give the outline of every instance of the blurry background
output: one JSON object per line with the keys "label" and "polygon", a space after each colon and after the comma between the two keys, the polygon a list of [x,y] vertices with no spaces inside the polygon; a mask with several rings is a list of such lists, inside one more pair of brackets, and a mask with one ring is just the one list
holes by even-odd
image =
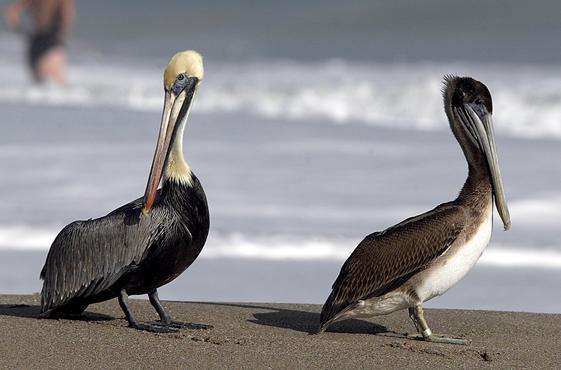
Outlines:
{"label": "blurry background", "polygon": [[441,83],[443,74],[469,75],[486,83],[493,95],[498,149],[514,226],[505,234],[497,218],[491,244],[474,270],[446,295],[430,302],[429,306],[549,312],[561,312],[559,289],[561,273],[561,165],[561,31],[559,2],[426,0],[419,4],[413,1],[222,1],[78,0],[76,21],[69,44],[69,86],[34,85],[26,73],[24,38],[3,28],[0,37],[0,293],[28,293],[40,291],[39,272],[50,244],[61,227],[74,220],[101,216],[143,194],[155,143],[163,100],[162,71],[173,52],[194,48],[204,54],[206,75],[191,115],[185,141],[186,158],[205,187],[211,212],[211,234],[200,258],[178,279],[161,290],[160,296],[166,299],[297,302],[323,303],[343,262],[362,237],[454,198],[466,178],[466,163],[451,133],[442,108]]}

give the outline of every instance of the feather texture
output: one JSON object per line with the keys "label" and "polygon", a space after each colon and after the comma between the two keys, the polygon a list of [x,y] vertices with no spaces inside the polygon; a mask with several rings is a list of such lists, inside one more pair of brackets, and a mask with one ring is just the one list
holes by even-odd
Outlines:
{"label": "feather texture", "polygon": [[[142,212],[143,202],[142,197],[123,206],[103,217],[90,220],[73,222],[65,227],[54,240],[40,275],[44,282],[42,292],[42,312],[47,312],[73,302],[80,304],[92,303],[96,297],[112,298],[121,288],[131,284],[128,279],[141,269],[150,269],[150,264],[165,258],[170,259],[166,271],[157,270],[162,284],[175,278],[196,258],[205,242],[208,231],[208,210],[205,197],[199,182],[196,178],[195,189],[185,185],[168,182],[158,192],[157,200],[152,210],[146,216]],[[196,233],[197,240],[194,244],[191,232]],[[151,279],[148,278],[137,283],[142,284]]]}
{"label": "feather texture", "polygon": [[444,254],[460,233],[467,217],[463,207],[448,203],[443,204],[428,212],[408,219],[384,231],[368,235],[357,247],[344,264],[332,288],[332,292],[323,307],[320,319],[322,327],[346,309],[356,304],[360,300],[381,296],[397,288],[407,281],[410,277],[427,266],[431,261]]}

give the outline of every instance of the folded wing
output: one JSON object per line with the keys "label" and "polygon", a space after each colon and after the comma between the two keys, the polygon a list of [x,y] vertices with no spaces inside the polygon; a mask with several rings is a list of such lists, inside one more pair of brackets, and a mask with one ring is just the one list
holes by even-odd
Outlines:
{"label": "folded wing", "polygon": [[382,232],[377,232],[366,237],[357,247],[343,266],[338,277],[333,285],[331,293],[323,308],[320,319],[322,328],[360,300],[384,295],[400,286],[416,273],[425,268],[431,261],[445,253],[461,231],[466,218],[465,212],[461,207],[450,204],[444,204],[424,214],[410,218]]}
{"label": "folded wing", "polygon": [[140,199],[124,206],[101,218],[84,221],[77,221],[68,225],[58,234],[51,247],[40,276],[44,281],[42,292],[42,313],[63,305],[73,298],[80,297],[91,297],[110,288],[119,278],[132,269],[136,268],[154,245],[165,236],[163,228],[165,218],[173,217],[164,207],[156,208],[146,216],[141,214],[142,201]]}

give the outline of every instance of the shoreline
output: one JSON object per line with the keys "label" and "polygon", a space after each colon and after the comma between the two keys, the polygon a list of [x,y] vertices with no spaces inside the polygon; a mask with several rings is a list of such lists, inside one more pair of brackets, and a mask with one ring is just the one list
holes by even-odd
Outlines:
{"label": "shoreline", "polygon": [[[179,333],[159,334],[141,332],[128,328],[115,300],[91,306],[87,311],[86,320],[39,320],[35,318],[39,310],[39,296],[0,295],[0,325],[5,333],[1,336],[0,351],[2,367],[35,368],[43,367],[74,368],[129,368],[133,367],[152,368],[184,367],[190,368],[340,368],[381,366],[394,368],[467,367],[555,367],[561,360],[561,338],[556,331],[561,325],[561,315],[461,310],[427,310],[427,320],[435,332],[467,338],[473,341],[467,347],[423,342],[404,338],[402,334],[415,332],[404,310],[367,321],[351,320],[333,326],[330,331],[320,335],[309,335],[316,328],[321,307],[317,305],[296,304],[206,303],[168,301],[164,303],[176,320],[209,323],[215,327],[208,330],[183,330]],[[132,300],[132,309],[140,321],[156,320],[156,315],[147,301]]]}
{"label": "shoreline", "polygon": [[[204,258],[200,257],[175,280],[159,289],[160,297],[165,300],[222,302],[226,301],[249,302],[264,302],[322,304],[330,293],[331,285],[340,271],[343,261],[312,260],[308,261],[213,258]],[[546,313],[561,313],[560,297],[554,294],[543,294],[544,291],[557,291],[561,273],[560,269],[510,268],[477,264],[467,276],[445,294],[426,303],[426,308],[453,309],[482,309],[486,310]],[[47,251],[0,251],[0,292],[4,294],[30,294],[41,290],[42,283],[39,279],[39,272],[42,268]],[[511,294],[511,290],[500,288],[506,286],[517,286],[517,295]]]}

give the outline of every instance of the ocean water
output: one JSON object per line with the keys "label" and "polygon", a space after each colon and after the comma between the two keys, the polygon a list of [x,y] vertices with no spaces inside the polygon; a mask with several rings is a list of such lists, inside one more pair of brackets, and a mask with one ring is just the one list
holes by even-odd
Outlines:
{"label": "ocean water", "polygon": [[[194,106],[186,135],[186,157],[205,187],[211,211],[212,232],[198,264],[163,290],[163,297],[175,299],[258,300],[321,302],[345,259],[363,237],[454,198],[466,177],[466,164],[448,126],[441,104],[442,77],[446,74],[470,75],[486,83],[493,95],[497,142],[513,227],[505,233],[496,217],[493,239],[476,268],[461,285],[433,304],[437,306],[560,312],[561,299],[546,294],[561,274],[561,192],[557,185],[561,179],[561,74],[559,49],[551,47],[560,29],[548,14],[559,5],[552,2],[527,10],[524,4],[493,2],[471,22],[457,18],[459,10],[483,4],[429,1],[424,9],[408,6],[409,2],[381,3],[351,2],[345,8],[338,2],[286,3],[282,10],[273,4],[214,2],[190,6],[174,2],[160,7],[149,1],[79,2],[76,33],[70,43],[69,87],[33,86],[25,74],[22,43],[17,34],[0,33],[0,257],[0,292],[31,292],[41,290],[37,276],[44,256],[58,231],[70,221],[101,216],[142,194],[154,148],[162,104],[162,69],[173,51],[192,47],[204,51],[206,76]],[[268,290],[271,279],[255,279],[267,272],[283,282]],[[237,281],[244,289],[237,297],[225,281]],[[502,292],[479,301],[481,292]],[[516,290],[519,300],[505,293]]]}

